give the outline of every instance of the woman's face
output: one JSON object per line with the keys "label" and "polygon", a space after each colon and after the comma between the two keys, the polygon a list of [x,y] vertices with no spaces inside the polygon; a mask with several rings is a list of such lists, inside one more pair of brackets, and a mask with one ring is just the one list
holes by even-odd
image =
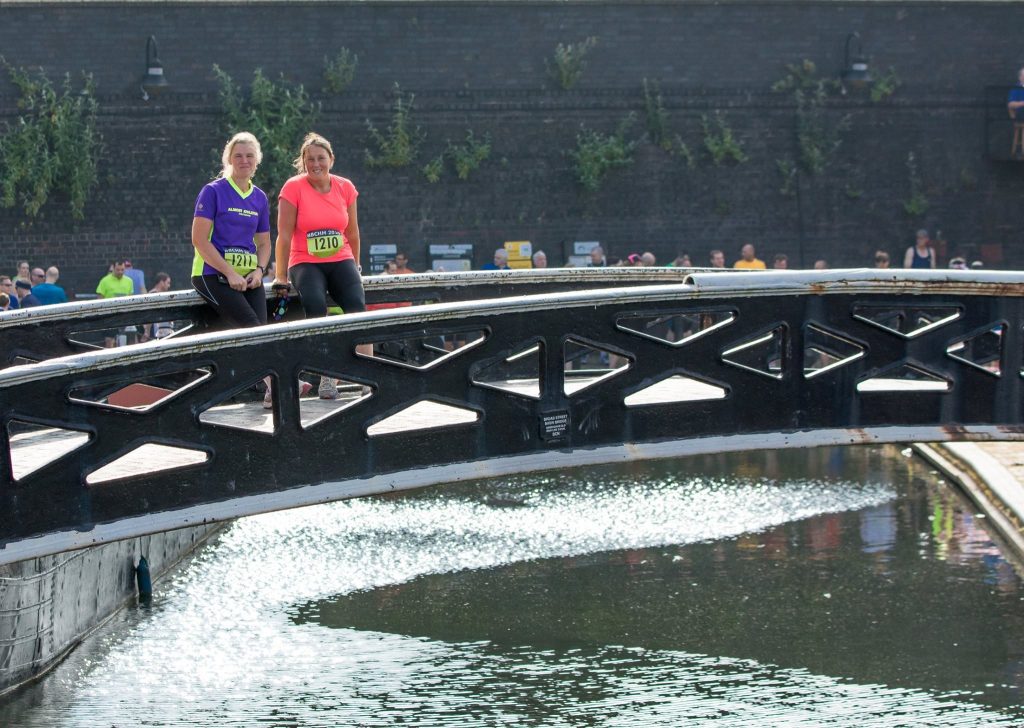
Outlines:
{"label": "woman's face", "polygon": [[232,167],[232,176],[237,179],[250,179],[255,173],[257,165],[258,156],[255,146],[247,142],[238,142],[232,148],[229,161]]}
{"label": "woman's face", "polygon": [[26,262],[22,262],[18,264],[18,276],[21,278],[28,279],[30,271],[29,264]]}
{"label": "woman's face", "polygon": [[314,144],[307,147],[303,154],[303,159],[307,175],[312,178],[319,180],[327,180],[333,163],[333,158],[325,148],[318,146]]}

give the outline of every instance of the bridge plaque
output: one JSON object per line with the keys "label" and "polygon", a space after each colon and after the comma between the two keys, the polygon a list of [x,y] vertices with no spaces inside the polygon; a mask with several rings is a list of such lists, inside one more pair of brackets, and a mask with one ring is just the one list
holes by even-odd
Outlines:
{"label": "bridge plaque", "polygon": [[541,440],[548,441],[560,439],[564,439],[567,435],[569,427],[570,418],[568,410],[560,410],[541,413],[540,418],[540,431],[539,435]]}

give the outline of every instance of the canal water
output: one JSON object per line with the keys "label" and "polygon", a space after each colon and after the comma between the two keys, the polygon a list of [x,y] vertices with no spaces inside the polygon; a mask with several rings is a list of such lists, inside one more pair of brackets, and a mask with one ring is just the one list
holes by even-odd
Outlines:
{"label": "canal water", "polygon": [[684,724],[720,726],[1024,726],[1024,585],[973,508],[926,465],[890,446],[725,455],[594,468],[440,487],[405,496],[368,498],[239,520],[173,575],[158,582],[154,602],[120,612],[44,679],[0,702],[1,726],[673,726]]}

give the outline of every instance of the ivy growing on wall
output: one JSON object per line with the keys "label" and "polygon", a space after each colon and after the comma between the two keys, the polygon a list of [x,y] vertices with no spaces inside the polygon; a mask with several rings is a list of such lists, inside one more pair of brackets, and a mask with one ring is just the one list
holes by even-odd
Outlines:
{"label": "ivy growing on wall", "polygon": [[390,167],[395,168],[403,167],[412,163],[418,155],[420,146],[425,136],[418,127],[414,126],[412,120],[412,113],[415,96],[411,93],[406,101],[403,97],[399,84],[395,82],[393,89],[395,98],[391,123],[385,132],[381,132],[368,119],[366,122],[372,141],[377,148],[376,152],[365,149],[365,159],[368,166],[372,168]]}
{"label": "ivy growing on wall", "polygon": [[91,76],[84,73],[81,90],[75,91],[69,75],[65,75],[62,85],[56,88],[41,70],[33,73],[11,65],[1,56],[0,61],[21,93],[17,102],[19,113],[15,122],[6,124],[0,137],[0,204],[7,208],[20,205],[28,217],[35,217],[53,193],[66,193],[74,219],[83,219],[87,199],[97,183],[97,168],[102,146],[101,136],[96,128],[96,119],[99,106]]}
{"label": "ivy growing on wall", "polygon": [[[297,156],[303,137],[314,128],[319,118],[320,105],[311,101],[303,86],[290,84],[282,76],[276,83],[265,76],[259,68],[255,70],[251,86],[247,94],[223,69],[214,64],[213,70],[220,84],[219,93],[226,139],[240,131],[250,131],[259,141],[264,156],[255,181],[267,194],[270,199],[276,199],[278,190],[295,172],[292,162]],[[214,152],[219,165],[221,149]]]}
{"label": "ivy growing on wall", "polygon": [[796,139],[797,155],[796,162],[803,171],[813,175],[821,174],[828,166],[841,144],[841,133],[849,127],[849,118],[845,115],[835,120],[825,113],[825,104],[830,94],[839,88],[838,81],[818,77],[816,66],[811,60],[805,60],[800,64],[787,65],[787,75],[771,87],[774,92],[790,92],[796,105]]}
{"label": "ivy growing on wall", "polygon": [[597,44],[597,37],[588,37],[584,41],[574,44],[558,44],[555,51],[553,62],[546,64],[549,76],[563,89],[567,90],[573,87],[581,77],[586,65],[586,56]]}
{"label": "ivy growing on wall", "polygon": [[585,190],[592,192],[597,191],[608,172],[615,168],[632,164],[635,142],[626,139],[626,134],[634,119],[632,114],[620,123],[615,133],[608,135],[583,127],[577,136],[577,148],[568,153],[574,162],[576,177]]}

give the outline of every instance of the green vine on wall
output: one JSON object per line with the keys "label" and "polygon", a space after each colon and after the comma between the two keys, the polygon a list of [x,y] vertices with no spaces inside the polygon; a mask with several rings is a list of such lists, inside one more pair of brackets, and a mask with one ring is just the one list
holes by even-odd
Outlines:
{"label": "green vine on wall", "polygon": [[787,75],[771,87],[774,92],[790,92],[796,105],[796,126],[797,160],[801,169],[813,175],[820,174],[826,170],[841,143],[841,133],[849,127],[849,117],[845,115],[835,122],[825,114],[825,106],[828,96],[840,87],[836,80],[816,77],[816,66],[811,60],[804,60],[800,65],[792,64],[787,66]]}
{"label": "green vine on wall", "polygon": [[924,185],[918,170],[916,157],[913,152],[909,152],[906,163],[908,174],[908,180],[910,188],[910,197],[902,202],[903,209],[910,216],[917,217],[925,214],[930,207],[930,203],[924,192]]}
{"label": "green vine on wall", "polygon": [[20,112],[15,122],[6,124],[0,139],[0,167],[4,170],[0,185],[0,204],[8,208],[20,204],[28,217],[35,217],[53,193],[62,192],[68,194],[72,216],[82,220],[88,198],[97,182],[97,168],[103,141],[95,126],[99,106],[91,76],[83,73],[83,88],[77,92],[73,90],[70,75],[66,75],[60,88],[55,87],[41,70],[34,74],[10,64],[1,56],[0,60],[21,94],[16,104]]}
{"label": "green vine on wall", "polygon": [[412,112],[415,96],[411,93],[406,101],[403,98],[399,84],[396,82],[393,88],[395,99],[391,124],[385,132],[381,132],[367,119],[366,123],[372,139],[377,148],[377,153],[365,149],[365,161],[370,168],[381,168],[385,167],[398,168],[411,164],[418,154],[420,146],[425,136],[418,127],[412,125]]}
{"label": "green vine on wall", "polygon": [[351,52],[348,48],[342,47],[338,53],[332,58],[324,56],[324,87],[327,92],[333,94],[340,94],[353,82],[358,62],[358,55]]}
{"label": "green vine on wall", "polygon": [[452,160],[456,170],[457,177],[461,180],[466,180],[472,172],[476,170],[490,155],[491,151],[490,136],[486,134],[482,140],[475,138],[472,130],[468,130],[465,143],[457,146],[448,141],[447,154]]}
{"label": "green vine on wall", "polygon": [[645,116],[648,140],[666,151],[671,151],[673,142],[669,135],[669,119],[658,84],[654,82],[650,82],[644,77],[643,82],[643,93]]}
{"label": "green vine on wall", "polygon": [[704,145],[716,166],[720,166],[731,160],[736,163],[744,163],[748,158],[739,141],[721,113],[716,111],[713,117],[702,115],[702,123],[704,134]]}
{"label": "green vine on wall", "polygon": [[[295,172],[292,162],[298,153],[302,139],[315,125],[319,117],[320,105],[312,102],[302,85],[291,85],[282,76],[277,83],[266,77],[259,67],[255,71],[248,95],[220,66],[214,65],[213,70],[220,84],[219,94],[226,137],[241,131],[249,131],[259,140],[263,155],[256,181],[272,201],[280,188]],[[221,150],[214,150],[219,165]]]}
{"label": "green vine on wall", "polygon": [[577,148],[568,153],[573,160],[577,179],[586,191],[594,192],[599,189],[604,178],[612,169],[632,164],[635,142],[626,139],[626,134],[635,119],[632,114],[620,123],[615,133],[609,136],[583,127],[577,136]]}
{"label": "green vine on wall", "polygon": [[870,97],[873,102],[877,103],[893,95],[902,84],[894,68],[890,67],[884,74],[874,80],[870,92]]}
{"label": "green vine on wall", "polygon": [[553,63],[544,61],[549,75],[564,91],[572,88],[579,80],[586,65],[586,57],[597,43],[597,37],[589,37],[580,43],[563,45],[559,43],[556,48]]}

